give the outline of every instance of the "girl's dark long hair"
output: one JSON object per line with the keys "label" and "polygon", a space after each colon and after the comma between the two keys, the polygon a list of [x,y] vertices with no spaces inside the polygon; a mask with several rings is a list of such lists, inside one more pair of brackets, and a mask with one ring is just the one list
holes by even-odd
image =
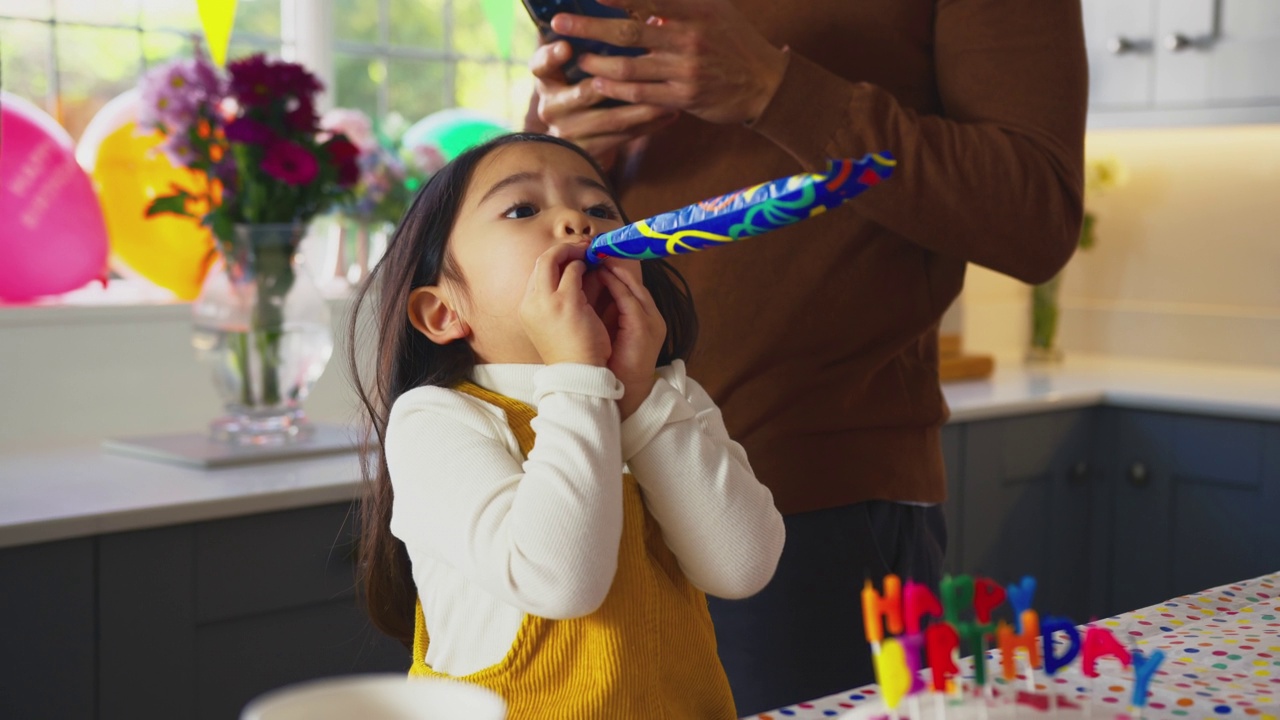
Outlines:
{"label": "girl's dark long hair", "polygon": [[[348,328],[348,364],[362,407],[365,423],[362,472],[366,487],[360,513],[359,572],[366,607],[376,627],[409,646],[413,640],[415,603],[418,595],[405,545],[390,533],[393,490],[383,449],[391,407],[400,395],[422,385],[453,387],[470,376],[477,359],[467,343],[434,344],[412,326],[408,314],[408,301],[411,290],[448,281],[463,287],[463,278],[452,264],[448,242],[469,181],[478,163],[495,149],[516,143],[541,142],[562,146],[584,157],[607,184],[607,176],[589,155],[572,143],[546,135],[510,133],[464,152],[432,177],[418,193],[391,237],[385,254],[355,295]],[[697,335],[697,322],[688,286],[676,270],[661,259],[642,262],[642,278],[667,324],[667,336],[658,362],[661,366],[690,355]],[[372,379],[362,377],[360,348],[368,346],[366,341],[373,343]]]}

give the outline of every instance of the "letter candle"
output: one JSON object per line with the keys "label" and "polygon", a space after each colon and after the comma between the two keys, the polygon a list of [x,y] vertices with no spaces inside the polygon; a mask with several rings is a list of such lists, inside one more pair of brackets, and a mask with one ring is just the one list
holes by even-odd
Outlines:
{"label": "letter candle", "polygon": [[1000,621],[997,631],[997,642],[1001,652],[1002,673],[1005,680],[1012,683],[1016,678],[1016,650],[1021,647],[1027,656],[1028,666],[1027,678],[1030,691],[1035,691],[1034,670],[1041,667],[1039,619],[1035,610],[1027,609],[1022,612],[1020,618],[1020,631],[1015,633],[1008,623]]}
{"label": "letter candle", "polygon": [[1158,649],[1154,650],[1150,656],[1146,656],[1139,650],[1135,648],[1132,654],[1132,659],[1135,675],[1131,700],[1130,714],[1136,716],[1137,720],[1142,720],[1143,712],[1147,704],[1147,699],[1150,682],[1158,668],[1164,660],[1164,653]]}
{"label": "letter candle", "polygon": [[[1051,710],[1056,710],[1057,700],[1056,694],[1053,690],[1053,679],[1058,670],[1068,665],[1078,656],[1081,646],[1080,635],[1073,622],[1067,619],[1049,616],[1041,624],[1041,634],[1043,646],[1043,658],[1045,672],[1049,679],[1049,694],[1051,706]],[[1054,633],[1061,632],[1065,634],[1068,641],[1066,650],[1060,656],[1055,652]]]}

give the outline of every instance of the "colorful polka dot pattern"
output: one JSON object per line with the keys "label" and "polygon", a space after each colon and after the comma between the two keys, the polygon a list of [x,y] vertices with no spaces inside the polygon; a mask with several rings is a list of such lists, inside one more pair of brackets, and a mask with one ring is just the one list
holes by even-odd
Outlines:
{"label": "colorful polka dot pattern", "polygon": [[[1244,582],[1215,588],[1091,624],[1110,629],[1121,640],[1148,653],[1161,648],[1167,657],[1152,681],[1144,720],[1280,720],[1280,572]],[[1127,712],[1133,675],[1108,658],[1098,664],[1099,678],[1085,679],[1077,662],[1052,679],[1058,694],[1120,712]],[[746,720],[813,720],[837,717],[852,709],[878,701],[875,685],[752,716]],[[1043,691],[1049,678],[1037,673],[1037,688]],[[990,667],[998,667],[998,652],[988,653]],[[1020,685],[1026,686],[1025,675],[1018,675]],[[972,671],[964,676],[971,681]]]}

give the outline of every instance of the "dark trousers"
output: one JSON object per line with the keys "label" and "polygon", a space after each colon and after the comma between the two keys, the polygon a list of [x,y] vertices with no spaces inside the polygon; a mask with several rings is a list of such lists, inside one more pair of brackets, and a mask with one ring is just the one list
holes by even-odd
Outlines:
{"label": "dark trousers", "polygon": [[762,592],[743,601],[708,598],[721,660],[728,676],[739,715],[749,715],[832,694],[874,681],[872,658],[864,636],[860,595],[865,579],[871,579],[878,590],[888,572],[928,584],[937,592],[946,544],[946,528],[941,506],[923,507],[880,501],[785,516],[786,543],[774,578]]}

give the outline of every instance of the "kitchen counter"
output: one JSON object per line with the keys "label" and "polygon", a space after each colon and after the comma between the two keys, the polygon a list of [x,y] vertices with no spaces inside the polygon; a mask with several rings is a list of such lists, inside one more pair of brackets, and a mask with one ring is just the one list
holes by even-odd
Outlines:
{"label": "kitchen counter", "polygon": [[[0,548],[348,501],[357,497],[360,485],[358,459],[354,454],[205,471],[114,455],[91,446],[0,454]],[[952,422],[965,422],[1102,405],[1280,422],[1280,369],[1159,362],[1105,358],[1074,357],[1059,366],[1027,367],[1012,358],[999,358],[995,374],[990,379],[946,384],[943,391],[952,410]]]}

